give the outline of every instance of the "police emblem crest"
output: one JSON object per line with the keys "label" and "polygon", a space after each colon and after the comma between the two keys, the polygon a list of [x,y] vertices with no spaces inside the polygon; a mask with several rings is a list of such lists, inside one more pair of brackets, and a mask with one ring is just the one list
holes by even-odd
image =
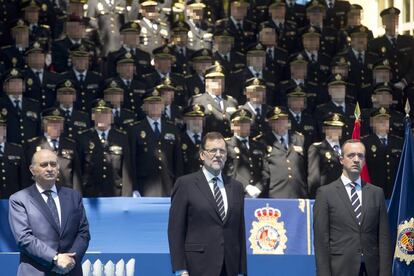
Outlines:
{"label": "police emblem crest", "polygon": [[266,203],[266,207],[260,208],[255,210],[255,216],[258,220],[252,222],[252,227],[250,231],[250,235],[249,239],[250,243],[250,247],[254,254],[284,254],[284,250],[287,248],[286,244],[287,240],[286,231],[284,227],[284,222],[278,220],[281,216],[280,210],[270,207]]}
{"label": "police emblem crest", "polygon": [[408,266],[409,264],[414,261],[414,217],[409,220],[405,221],[398,226],[398,231],[396,245],[395,249],[394,258],[399,258],[401,262],[405,262]]}

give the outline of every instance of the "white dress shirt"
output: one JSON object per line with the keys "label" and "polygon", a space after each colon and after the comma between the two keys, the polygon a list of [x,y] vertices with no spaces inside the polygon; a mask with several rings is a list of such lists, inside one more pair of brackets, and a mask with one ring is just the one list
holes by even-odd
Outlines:
{"label": "white dress shirt", "polygon": [[217,176],[216,176],[211,173],[203,166],[202,170],[204,175],[205,176],[208,183],[211,191],[213,195],[213,199],[214,197],[214,188],[212,179],[215,177],[217,177],[218,178],[217,183],[218,186],[222,195],[224,206],[224,208],[226,216],[227,216],[228,206],[227,195],[225,189],[224,184],[221,173]]}
{"label": "white dress shirt", "polygon": [[[57,193],[57,189],[55,185],[52,185],[54,186],[50,189],[52,192],[51,194],[57,208],[59,218],[59,222],[61,225],[61,207],[59,198]],[[45,189],[38,184],[36,182],[36,187],[46,204],[47,204],[47,200],[48,198],[46,194],[44,194]]]}
{"label": "white dress shirt", "polygon": [[147,119],[150,125],[152,130],[155,132],[155,129],[154,122],[158,122],[158,128],[161,134],[161,119],[159,118],[156,120],[154,120],[148,116],[147,115]]}

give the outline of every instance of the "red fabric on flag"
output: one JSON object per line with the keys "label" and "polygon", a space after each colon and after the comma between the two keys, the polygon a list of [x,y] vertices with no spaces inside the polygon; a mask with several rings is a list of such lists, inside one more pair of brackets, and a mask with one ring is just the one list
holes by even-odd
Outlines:
{"label": "red fabric on flag", "polygon": [[[354,123],[354,127],[352,135],[352,139],[360,139],[360,132],[361,124],[360,119],[356,118]],[[371,183],[371,180],[369,174],[368,169],[366,165],[364,165],[361,172],[361,179],[366,182]]]}

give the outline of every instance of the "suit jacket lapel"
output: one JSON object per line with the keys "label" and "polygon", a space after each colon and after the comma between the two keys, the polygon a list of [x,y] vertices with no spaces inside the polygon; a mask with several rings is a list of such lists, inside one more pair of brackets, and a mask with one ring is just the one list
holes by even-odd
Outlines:
{"label": "suit jacket lapel", "polygon": [[361,217],[361,224],[362,226],[365,216],[366,212],[368,205],[367,207],[370,197],[369,195],[371,187],[366,183],[362,181],[361,182],[362,188],[361,192],[362,196]]}
{"label": "suit jacket lapel", "polygon": [[209,202],[210,203],[212,208],[210,208],[211,212],[210,212],[215,220],[220,223],[222,223],[217,206],[217,205],[208,183],[202,171],[203,170],[199,170],[198,174],[195,180],[197,180],[195,182],[198,187],[201,191],[201,192],[206,198]]}
{"label": "suit jacket lapel", "polygon": [[355,222],[356,226],[359,226],[357,219],[356,221],[356,216],[354,211],[352,207],[352,204],[349,197],[344,185],[340,179],[339,178],[336,182],[336,187],[338,190],[338,194],[339,196],[343,202],[346,208],[349,212],[351,216],[353,221]]}
{"label": "suit jacket lapel", "polygon": [[32,200],[31,200],[39,210],[46,218],[55,230],[58,234],[59,233],[59,229],[53,218],[52,214],[49,208],[41,195],[35,185],[37,184],[33,184],[30,189],[30,193],[32,198]]}
{"label": "suit jacket lapel", "polygon": [[226,216],[223,222],[225,225],[229,219],[230,218],[233,204],[233,191],[230,177],[229,177],[222,175],[223,180],[227,198],[228,208],[226,214]]}
{"label": "suit jacket lapel", "polygon": [[69,211],[70,201],[67,195],[61,188],[57,186],[57,190],[59,198],[61,210],[61,233],[62,235],[64,231],[69,217]]}

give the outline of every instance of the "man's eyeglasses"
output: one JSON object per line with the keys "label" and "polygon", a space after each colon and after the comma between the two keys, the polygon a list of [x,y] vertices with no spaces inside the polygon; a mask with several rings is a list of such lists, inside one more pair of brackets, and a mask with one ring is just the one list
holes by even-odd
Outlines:
{"label": "man's eyeglasses", "polygon": [[216,153],[220,153],[220,155],[226,155],[227,153],[228,152],[224,149],[216,148],[212,148],[214,149],[204,149],[204,151],[206,151],[209,155],[213,155],[211,156],[218,154]]}

